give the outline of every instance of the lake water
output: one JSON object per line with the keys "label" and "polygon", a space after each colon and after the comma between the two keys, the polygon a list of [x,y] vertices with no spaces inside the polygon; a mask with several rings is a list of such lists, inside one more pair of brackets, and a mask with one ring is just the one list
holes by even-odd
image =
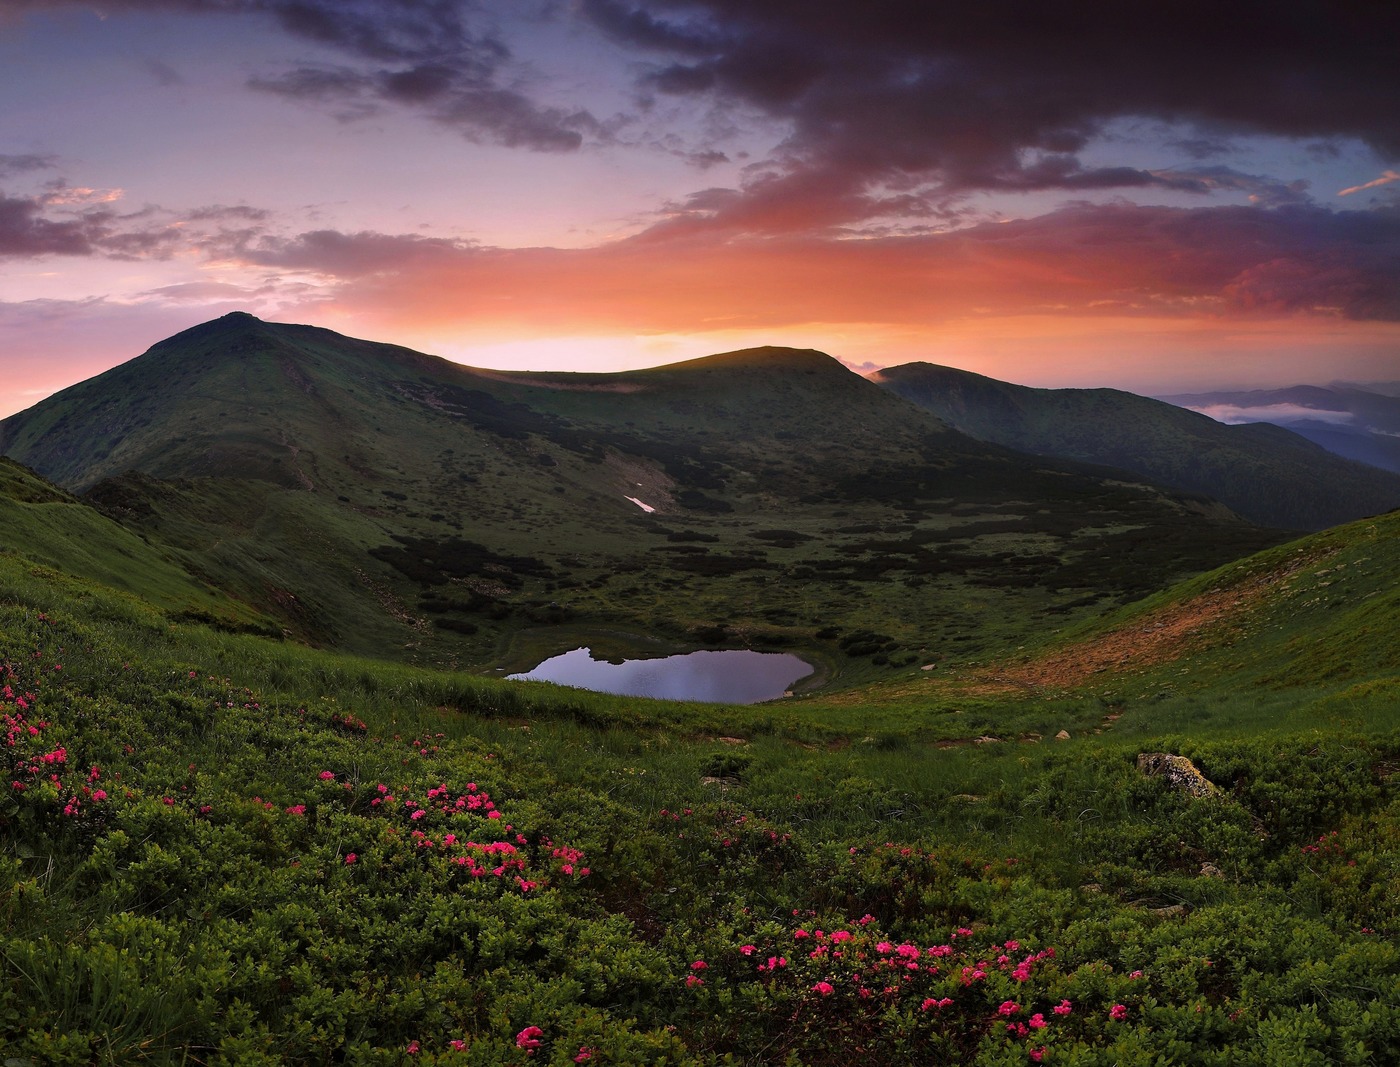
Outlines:
{"label": "lake water", "polygon": [[794,655],[785,653],[763,653],[747,650],[700,651],[651,659],[626,660],[618,664],[593,658],[589,648],[583,647],[546,660],[527,673],[507,676],[509,680],[545,681],[611,694],[678,700],[745,704],[780,698],[793,683],[813,672],[812,666]]}

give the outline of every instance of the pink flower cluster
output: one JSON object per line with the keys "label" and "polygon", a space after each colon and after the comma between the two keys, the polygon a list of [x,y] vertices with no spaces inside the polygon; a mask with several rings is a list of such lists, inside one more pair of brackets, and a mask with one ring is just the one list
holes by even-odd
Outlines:
{"label": "pink flower cluster", "polygon": [[[1047,971],[1059,976],[1048,980],[1057,983],[1065,977],[1051,967],[1057,952],[1052,946],[1033,951],[1016,939],[978,946],[974,929],[959,926],[944,943],[925,945],[880,937],[874,918],[829,932],[811,922],[815,914],[795,911],[789,934],[737,945],[737,958],[752,961],[753,969],[715,971],[715,962],[693,961],[687,985],[699,986],[695,972],[704,969],[742,982],[744,973],[803,1001],[820,1019],[832,1012],[910,1010],[941,1018],[928,1024],[944,1030],[957,1027],[970,1035],[996,1034],[1021,1046],[1034,1063],[1042,1060],[1052,1046],[1045,1040],[1056,1032],[1069,1033],[1070,1016],[1083,1013],[1071,999],[1047,1000],[1037,993]],[[1116,1004],[1106,1008],[1109,1019],[1119,1023],[1129,1018],[1129,1006]],[[790,963],[787,957],[776,954],[786,940],[804,951]],[[870,1008],[857,1007],[868,1000]]]}
{"label": "pink flower cluster", "polygon": [[542,1045],[543,1030],[537,1026],[532,1025],[526,1027],[516,1035],[516,1046],[521,1049],[526,1050],[527,1054],[533,1056],[536,1050]]}
{"label": "pink flower cluster", "polygon": [[[401,798],[387,783],[376,784],[369,806],[378,814],[405,816],[410,829],[407,840],[415,850],[443,856],[447,862],[471,878],[509,879],[521,893],[530,893],[549,883],[540,877],[529,877],[530,858],[523,850],[530,844],[526,836],[515,831],[513,840],[479,841],[446,828],[454,826],[462,829],[461,819],[470,817],[472,828],[482,828],[481,817],[498,824],[503,817],[488,793],[472,781],[459,793],[443,783],[428,789],[421,802],[406,794]],[[550,850],[551,859],[558,861],[554,877],[581,879],[591,875],[590,868],[582,865],[584,851],[565,845],[557,846],[546,836],[538,844]],[[514,828],[506,823],[503,830],[510,835]],[[321,772],[320,778],[324,779],[333,772]],[[391,836],[400,831],[391,828]]]}

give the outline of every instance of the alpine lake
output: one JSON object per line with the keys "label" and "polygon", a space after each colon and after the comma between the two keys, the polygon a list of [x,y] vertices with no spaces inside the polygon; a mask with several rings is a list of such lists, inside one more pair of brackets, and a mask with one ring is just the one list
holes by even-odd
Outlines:
{"label": "alpine lake", "polygon": [[736,649],[724,650],[704,650],[646,658],[596,658],[587,645],[544,660],[527,672],[507,675],[507,680],[542,681],[610,694],[672,700],[738,704],[753,704],[789,695],[794,684],[814,674],[814,666],[793,654]]}

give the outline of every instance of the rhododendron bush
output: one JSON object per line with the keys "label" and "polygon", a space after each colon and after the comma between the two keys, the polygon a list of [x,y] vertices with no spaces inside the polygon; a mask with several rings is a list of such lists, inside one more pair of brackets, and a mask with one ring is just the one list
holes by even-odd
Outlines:
{"label": "rhododendron bush", "polygon": [[[945,809],[856,811],[855,774],[812,773],[801,795],[758,780],[740,789],[702,785],[667,740],[574,730],[551,749],[547,725],[482,719],[408,695],[352,707],[354,687],[262,689],[261,674],[230,654],[207,666],[138,614],[123,632],[11,600],[0,604],[0,1043],[7,1065],[154,1063],[555,1064],[662,1063],[846,1064],[1379,1063],[1400,1061],[1400,955],[1396,951],[1400,841],[1393,788],[1368,768],[1396,756],[1397,738],[1353,739],[1318,757],[1311,738],[1264,762],[1242,741],[1193,752],[1245,800],[1196,805],[1136,776],[1128,756],[1100,751],[1044,763],[982,803],[983,828],[951,827]],[[1204,855],[1229,869],[1202,873]],[[1033,804],[1041,821],[1019,828]]]}

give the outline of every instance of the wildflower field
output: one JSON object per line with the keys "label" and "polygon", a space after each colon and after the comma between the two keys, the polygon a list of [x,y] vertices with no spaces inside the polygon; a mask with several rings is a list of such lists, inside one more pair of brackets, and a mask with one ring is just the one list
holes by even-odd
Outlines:
{"label": "wildflower field", "polygon": [[[1400,739],[1381,713],[1234,732],[1226,717],[1162,737],[1148,723],[1056,744],[946,745],[912,727],[908,700],[883,715],[848,701],[751,709],[697,708],[494,683],[358,660],[181,622],[131,596],[5,555],[0,558],[0,719],[4,732],[0,825],[0,1044],[8,1064],[835,1064],[1392,1063],[1400,1059],[1400,828],[1394,790]],[[1147,732],[1153,746],[1189,755],[1222,793],[1196,800],[1136,770]],[[1005,697],[999,714],[1082,723],[1101,713],[1100,699],[1081,695],[1037,704]],[[963,710],[929,705],[928,723]]]}

